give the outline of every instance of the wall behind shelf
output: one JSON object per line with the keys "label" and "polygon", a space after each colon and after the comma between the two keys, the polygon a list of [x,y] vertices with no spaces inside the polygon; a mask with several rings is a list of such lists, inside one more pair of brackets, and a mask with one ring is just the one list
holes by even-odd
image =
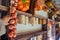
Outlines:
{"label": "wall behind shelf", "polygon": [[21,24],[17,24],[16,29],[17,27],[17,35],[20,35],[30,33],[35,32],[41,30],[42,26],[41,24],[37,24],[33,26],[30,24],[25,25]]}

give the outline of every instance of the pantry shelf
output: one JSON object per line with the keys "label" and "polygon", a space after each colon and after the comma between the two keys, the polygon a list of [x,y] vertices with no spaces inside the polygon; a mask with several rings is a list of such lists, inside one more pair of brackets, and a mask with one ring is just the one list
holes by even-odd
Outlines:
{"label": "pantry shelf", "polygon": [[37,36],[41,34],[47,33],[47,31],[40,31],[36,32],[27,34],[19,35],[15,38],[18,39],[26,37],[32,37]]}
{"label": "pantry shelf", "polygon": [[40,15],[33,15],[29,13],[27,13],[20,11],[17,10],[18,16],[20,14],[21,15],[25,15],[30,17],[34,17],[42,19],[49,19],[45,17]]}
{"label": "pantry shelf", "polygon": [[23,15],[30,16],[31,18],[32,14],[31,14],[20,11],[16,10],[18,14],[19,15]]}
{"label": "pantry shelf", "polygon": [[6,6],[0,5],[0,10],[7,11],[8,9]]}

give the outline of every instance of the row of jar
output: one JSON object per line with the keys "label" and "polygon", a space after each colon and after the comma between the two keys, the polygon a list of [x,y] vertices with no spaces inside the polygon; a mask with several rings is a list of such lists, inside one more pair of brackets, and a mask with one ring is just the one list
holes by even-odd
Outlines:
{"label": "row of jar", "polygon": [[38,24],[47,24],[47,19],[42,19],[35,17],[31,17],[24,15],[18,15],[18,21],[19,19],[18,23],[21,24],[25,24],[25,25],[30,23],[31,24],[33,25]]}

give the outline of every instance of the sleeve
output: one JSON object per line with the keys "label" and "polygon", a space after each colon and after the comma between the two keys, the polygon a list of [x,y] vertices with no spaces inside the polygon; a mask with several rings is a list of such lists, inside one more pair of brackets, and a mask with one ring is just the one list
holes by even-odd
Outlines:
{"label": "sleeve", "polygon": [[5,26],[3,23],[4,22],[0,20],[0,36],[4,34],[5,34],[6,31]]}

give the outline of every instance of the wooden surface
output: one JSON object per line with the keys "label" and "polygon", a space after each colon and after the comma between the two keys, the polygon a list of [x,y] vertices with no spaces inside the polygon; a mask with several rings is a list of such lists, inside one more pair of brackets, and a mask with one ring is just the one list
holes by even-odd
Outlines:
{"label": "wooden surface", "polygon": [[17,35],[16,39],[20,39],[26,37],[32,37],[37,36],[41,34],[47,33],[47,31],[40,31],[32,33],[21,35]]}

